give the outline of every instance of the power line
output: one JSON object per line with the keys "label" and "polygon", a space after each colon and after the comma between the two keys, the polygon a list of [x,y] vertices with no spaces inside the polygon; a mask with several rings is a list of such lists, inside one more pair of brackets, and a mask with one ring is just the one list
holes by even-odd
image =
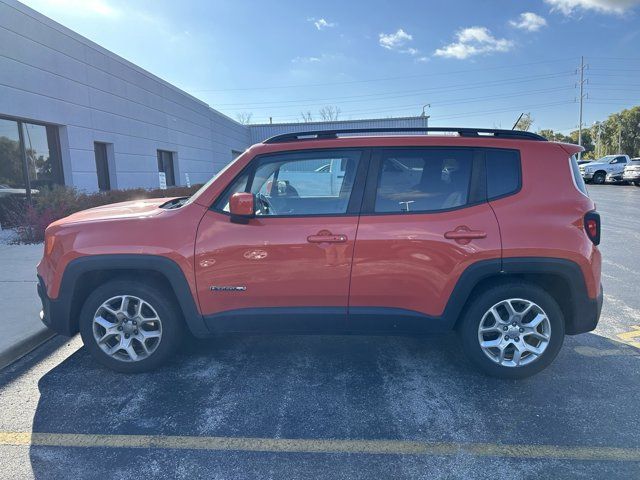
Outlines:
{"label": "power line", "polygon": [[287,88],[303,88],[323,86],[345,85],[386,81],[393,80],[416,78],[422,78],[426,77],[485,71],[504,69],[509,69],[527,66],[552,63],[563,61],[575,60],[576,57],[568,57],[541,61],[490,67],[440,72],[436,72],[428,74],[422,74],[376,78],[372,79],[359,80],[336,82],[331,82],[304,84],[280,85],[277,86],[245,87],[225,89],[190,89],[190,91],[195,93],[210,92],[208,93],[221,92],[257,90],[286,89]]}
{"label": "power line", "polygon": [[[548,74],[535,76],[515,77],[509,79],[488,81],[483,82],[458,84],[442,87],[431,87],[423,89],[362,95],[341,97],[334,97],[315,99],[306,99],[288,100],[276,102],[250,102],[223,104],[215,104],[215,108],[228,107],[242,107],[246,109],[268,109],[285,107],[289,109],[289,104],[298,104],[306,102],[320,102],[322,103],[307,104],[312,106],[327,103],[349,103],[376,100],[389,100],[399,98],[404,98],[424,93],[436,92],[453,92],[472,89],[480,87],[503,86],[557,78],[566,78],[574,75],[573,71],[556,74]],[[298,106],[295,108],[307,108]]]}

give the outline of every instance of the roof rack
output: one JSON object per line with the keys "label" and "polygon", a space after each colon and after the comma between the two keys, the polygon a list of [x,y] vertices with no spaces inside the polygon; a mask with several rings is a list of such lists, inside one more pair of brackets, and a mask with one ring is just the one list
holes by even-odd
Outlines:
{"label": "roof rack", "polygon": [[340,135],[359,134],[366,133],[411,133],[447,132],[456,133],[462,137],[473,137],[490,136],[494,138],[505,139],[520,139],[540,141],[547,141],[546,138],[534,133],[525,131],[513,130],[474,128],[436,127],[391,127],[387,128],[371,128],[341,129],[321,130],[287,133],[274,136],[262,141],[266,144],[279,143],[292,141],[303,140],[335,139]]}

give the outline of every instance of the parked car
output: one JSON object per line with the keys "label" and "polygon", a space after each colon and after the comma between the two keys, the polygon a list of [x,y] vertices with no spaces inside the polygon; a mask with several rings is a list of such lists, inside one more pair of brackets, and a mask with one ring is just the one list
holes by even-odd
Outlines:
{"label": "parked car", "polygon": [[585,182],[592,182],[595,184],[601,184],[605,183],[608,173],[621,173],[630,159],[627,155],[608,155],[592,162],[579,166],[580,172]]}
{"label": "parked car", "polygon": [[[240,332],[335,333],[421,333],[457,329],[466,355],[484,372],[499,377],[522,378],[547,368],[559,352],[565,336],[591,331],[597,326],[602,303],[599,216],[580,176],[575,156],[582,147],[551,142],[531,132],[468,129],[414,129],[422,135],[347,136],[360,130],[278,135],[250,148],[189,198],[146,200],[109,205],[80,212],[51,224],[46,231],[44,255],[37,268],[44,323],[59,334],[72,335],[80,331],[85,346],[97,361],[117,371],[138,372],[158,367],[174,353],[186,329],[198,337]],[[333,182],[323,167],[339,159],[340,187],[330,195],[328,186],[318,195],[318,181]],[[423,135],[454,130],[458,135]],[[315,168],[304,168],[304,162],[314,162]],[[288,175],[303,170],[306,176]]]}
{"label": "parked car", "polygon": [[635,184],[636,186],[640,186],[640,157],[632,159],[626,166],[623,173],[623,180],[627,182]]}

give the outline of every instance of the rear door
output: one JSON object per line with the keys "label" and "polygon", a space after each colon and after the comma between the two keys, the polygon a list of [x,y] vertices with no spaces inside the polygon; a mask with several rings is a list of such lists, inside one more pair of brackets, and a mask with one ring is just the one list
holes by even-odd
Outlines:
{"label": "rear door", "polygon": [[[501,244],[497,220],[486,198],[485,154],[483,150],[455,147],[383,148],[373,153],[356,241],[352,272],[349,305],[349,322],[353,329],[404,329],[402,318],[424,323],[428,317],[442,317],[450,295],[466,268],[486,258],[495,260],[495,269],[499,271]],[[374,326],[374,320],[383,322]]]}

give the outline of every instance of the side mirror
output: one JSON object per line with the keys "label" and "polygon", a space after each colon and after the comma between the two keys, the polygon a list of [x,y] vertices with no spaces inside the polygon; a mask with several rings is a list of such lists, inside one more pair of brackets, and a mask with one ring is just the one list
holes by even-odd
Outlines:
{"label": "side mirror", "polygon": [[237,223],[247,223],[249,219],[253,218],[255,215],[255,194],[244,192],[239,192],[232,195],[229,201],[229,205],[231,217],[231,221]]}

